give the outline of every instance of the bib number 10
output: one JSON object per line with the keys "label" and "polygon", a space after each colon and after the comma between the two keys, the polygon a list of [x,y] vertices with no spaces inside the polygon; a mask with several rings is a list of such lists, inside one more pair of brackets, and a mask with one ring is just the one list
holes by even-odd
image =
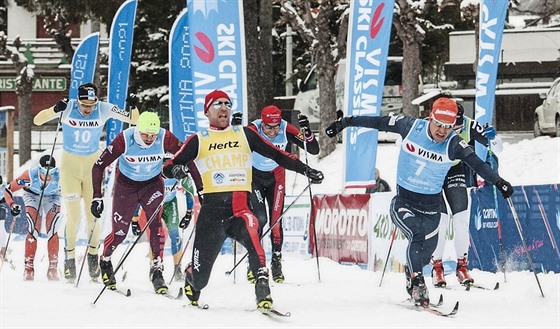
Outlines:
{"label": "bib number 10", "polygon": [[91,139],[91,131],[87,130],[82,131],[76,130],[74,133],[75,142],[82,143],[89,143],[89,142]]}

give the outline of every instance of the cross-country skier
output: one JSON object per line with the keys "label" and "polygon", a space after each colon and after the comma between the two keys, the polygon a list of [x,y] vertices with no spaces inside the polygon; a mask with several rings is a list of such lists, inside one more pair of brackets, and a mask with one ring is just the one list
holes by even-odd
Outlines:
{"label": "cross-country skier", "polygon": [[[272,250],[271,269],[273,282],[281,283],[285,279],[282,269],[282,259],[283,229],[282,220],[275,225],[283,211],[286,187],[285,182],[285,169],[273,160],[253,151],[252,185],[251,202],[254,213],[259,220],[259,235],[262,235],[263,228],[269,221],[269,227],[272,227],[271,234]],[[258,133],[261,137],[282,150],[286,151],[291,142],[313,155],[319,154],[319,146],[309,126],[308,118],[304,115],[299,114],[298,121],[299,125],[302,130],[282,119],[281,109],[273,105],[262,108],[261,118],[253,121],[248,127]],[[256,282],[253,272],[248,267],[247,278],[252,284]],[[233,115],[232,124],[241,124],[240,112]]]}
{"label": "cross-country skier", "polygon": [[462,160],[471,167],[482,177],[496,186],[506,199],[514,193],[511,184],[503,179],[475,154],[470,146],[452,130],[455,123],[458,111],[456,102],[449,98],[440,98],[434,102],[430,116],[427,120],[404,116],[386,116],[382,117],[364,116],[349,116],[333,122],[326,130],[326,134],[331,138],[347,127],[366,127],[400,134],[403,139],[400,150],[397,171],[397,194],[392,200],[390,213],[393,221],[405,234],[408,240],[406,273],[407,291],[418,305],[429,306],[429,294],[422,273],[422,268],[429,263],[437,242],[441,203],[441,192],[445,177],[455,160]]}
{"label": "cross-country skier", "polygon": [[101,274],[103,283],[110,289],[114,289],[116,285],[111,258],[114,251],[125,238],[138,204],[143,208],[148,219],[154,217],[149,226],[151,232],[149,244],[154,256],[151,267],[151,280],[156,293],[165,294],[168,289],[163,278],[163,249],[165,241],[161,223],[162,206],[164,198],[164,184],[161,172],[164,159],[166,153],[174,153],[180,148],[181,142],[170,132],[160,127],[159,117],[155,113],[146,111],[139,115],[137,126],[129,128],[118,134],[111,144],[104,150],[92,168],[93,194],[93,200],[91,204],[91,213],[99,219],[104,209],[103,195],[101,190],[105,168],[118,159],[112,202],[112,211],[111,216],[112,230],[104,240],[104,248],[100,261]]}
{"label": "cross-country skier", "polygon": [[25,204],[25,213],[28,224],[28,232],[25,241],[25,255],[24,280],[34,280],[34,261],[37,248],[37,243],[41,229],[42,218],[45,218],[45,230],[47,237],[47,247],[49,263],[47,274],[48,280],[55,281],[59,281],[58,272],[58,259],[59,245],[58,226],[60,219],[60,197],[59,170],[56,166],[56,160],[49,155],[45,155],[40,158],[39,163],[34,165],[12,181],[4,191],[4,197],[11,210],[12,216],[17,216],[21,211],[19,204],[15,203],[13,193],[23,189],[23,196]]}
{"label": "cross-country skier", "polygon": [[[78,229],[83,208],[82,203],[87,207],[92,201],[92,192],[91,169],[101,153],[99,144],[105,123],[110,118],[134,124],[138,118],[137,99],[134,93],[128,96],[126,109],[121,109],[113,104],[98,100],[98,90],[96,85],[92,83],[86,83],[78,87],[78,99],[62,99],[53,106],[38,113],[34,118],[34,124],[41,125],[56,118],[60,118],[63,136],[63,147],[60,164],[60,179],[62,196],[66,215],[65,240],[65,253],[64,276],[69,282],[73,282],[76,277],[75,251]],[[90,277],[96,282],[99,276],[98,255],[99,238],[101,227],[99,223],[94,227],[94,218],[88,210],[84,211],[87,221],[87,232],[92,232],[91,241],[88,248],[87,260]]]}
{"label": "cross-country skier", "polygon": [[256,274],[255,290],[257,309],[271,309],[272,305],[265,254],[260,241],[258,220],[250,209],[249,201],[251,189],[252,173],[252,150],[273,159],[277,163],[286,168],[308,176],[312,183],[320,183],[323,179],[323,173],[313,169],[262,139],[253,129],[236,125],[230,125],[231,110],[233,106],[230,97],[222,90],[214,90],[205,97],[204,112],[209,121],[209,128],[190,136],[172,159],[167,161],[164,167],[164,176],[181,179],[187,175],[185,164],[194,161],[200,173],[205,192],[197,221],[193,246],[192,263],[186,268],[185,293],[193,305],[197,305],[201,290],[207,285],[213,265],[226,238],[230,237],[240,242],[248,251],[251,270]]}

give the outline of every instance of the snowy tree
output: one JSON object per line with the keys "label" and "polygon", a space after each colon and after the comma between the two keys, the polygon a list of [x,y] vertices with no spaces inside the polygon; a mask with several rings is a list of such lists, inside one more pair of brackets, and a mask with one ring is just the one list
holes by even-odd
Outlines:
{"label": "snowy tree", "polygon": [[19,140],[20,149],[19,150],[20,163],[24,163],[31,159],[31,134],[32,120],[31,109],[32,105],[31,101],[32,85],[34,77],[34,71],[30,68],[26,59],[18,50],[21,45],[19,37],[15,39],[12,46],[7,45],[8,36],[2,31],[0,31],[0,55],[10,59],[13,63],[14,69],[16,73],[16,93],[18,97],[18,104],[17,108],[18,112]]}
{"label": "snowy tree", "polygon": [[[320,126],[320,135],[324,132],[329,123],[336,119],[336,97],[335,86],[336,64],[340,58],[339,45],[339,35],[346,35],[348,31],[341,31],[338,23],[342,17],[347,14],[348,2],[333,0],[312,1],[300,0],[281,0],[283,17],[299,35],[302,40],[310,49],[315,62],[319,88]],[[336,139],[319,138],[321,151],[318,158],[322,158],[334,151],[336,145]]]}

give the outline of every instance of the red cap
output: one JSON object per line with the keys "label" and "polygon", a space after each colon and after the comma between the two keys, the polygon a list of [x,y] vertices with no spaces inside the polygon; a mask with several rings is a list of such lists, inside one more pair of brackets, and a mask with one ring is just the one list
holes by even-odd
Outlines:
{"label": "red cap", "polygon": [[440,122],[447,124],[447,123],[451,124],[455,123],[457,117],[458,109],[457,104],[454,100],[450,98],[443,97],[436,100],[433,105],[431,113],[431,117]]}
{"label": "red cap", "polygon": [[227,100],[231,102],[231,101],[228,95],[224,92],[220,90],[215,90],[211,92],[205,97],[204,110],[205,115],[209,108],[217,99],[222,98],[226,98]]}
{"label": "red cap", "polygon": [[273,125],[280,124],[282,118],[281,114],[281,110],[277,107],[273,105],[268,106],[264,107],[261,113],[261,118],[262,122],[266,124]]}

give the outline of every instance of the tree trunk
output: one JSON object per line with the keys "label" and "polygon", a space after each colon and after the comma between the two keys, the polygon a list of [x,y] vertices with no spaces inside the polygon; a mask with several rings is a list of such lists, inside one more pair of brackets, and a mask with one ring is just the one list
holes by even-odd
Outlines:
{"label": "tree trunk", "polygon": [[19,160],[20,166],[27,162],[27,161],[31,159],[31,141],[32,119],[32,115],[31,111],[32,105],[31,99],[31,95],[32,94],[28,93],[23,95],[18,95],[18,119],[19,141]]}
{"label": "tree trunk", "polygon": [[247,84],[247,104],[245,110],[248,114],[249,122],[260,117],[261,109],[273,102],[274,90],[272,75],[272,7],[271,1],[263,0],[245,0],[243,3],[246,44],[246,62]]}

